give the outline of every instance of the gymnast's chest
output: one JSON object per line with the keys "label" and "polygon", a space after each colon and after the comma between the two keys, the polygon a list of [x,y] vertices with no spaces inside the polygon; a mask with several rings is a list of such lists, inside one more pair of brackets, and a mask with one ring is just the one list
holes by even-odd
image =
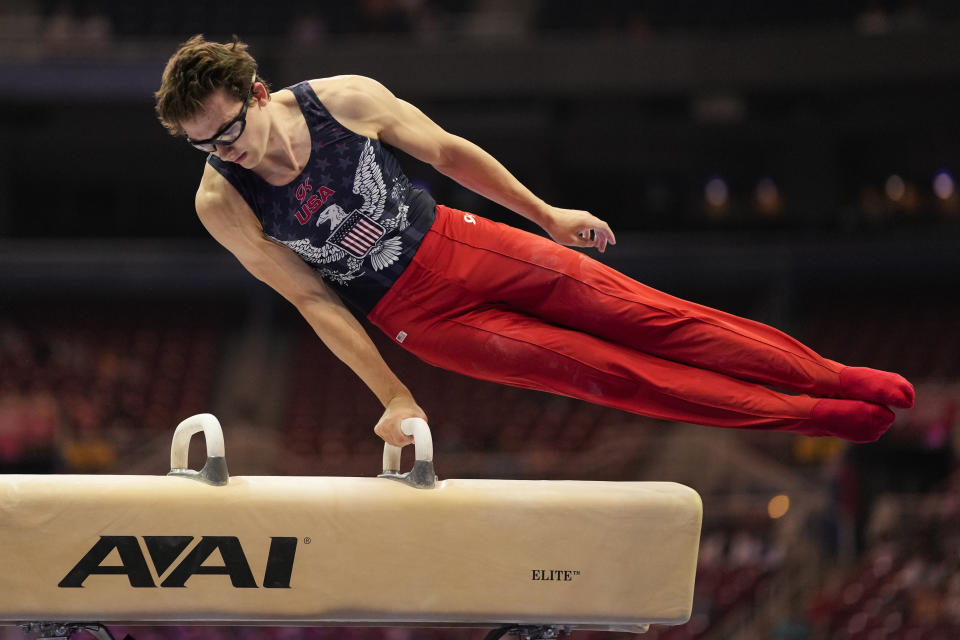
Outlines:
{"label": "gymnast's chest", "polygon": [[310,240],[317,246],[327,241],[337,228],[352,212],[364,210],[364,198],[354,192],[354,175],[357,165],[342,168],[353,170],[330,171],[328,159],[323,158],[312,167],[308,166],[300,175],[284,187],[276,187],[261,195],[258,208],[264,233],[281,241],[300,240]]}

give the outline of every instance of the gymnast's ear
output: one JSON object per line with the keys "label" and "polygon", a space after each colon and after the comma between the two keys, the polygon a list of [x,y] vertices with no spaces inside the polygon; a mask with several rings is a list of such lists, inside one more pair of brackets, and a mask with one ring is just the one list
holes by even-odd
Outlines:
{"label": "gymnast's ear", "polygon": [[261,107],[266,105],[271,99],[271,94],[268,86],[257,77],[254,83],[253,89],[252,89],[254,98],[257,100]]}

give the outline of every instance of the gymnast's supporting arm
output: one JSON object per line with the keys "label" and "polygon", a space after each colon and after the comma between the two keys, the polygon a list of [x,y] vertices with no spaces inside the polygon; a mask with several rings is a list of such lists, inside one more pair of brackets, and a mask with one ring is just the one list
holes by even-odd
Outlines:
{"label": "gymnast's supporting arm", "polygon": [[427,163],[469,189],[537,223],[556,241],[565,245],[596,248],[602,252],[608,243],[615,244],[615,237],[607,223],[585,211],[556,208],[546,203],[530,191],[491,155],[472,142],[447,132],[411,104],[397,98],[381,84],[372,79],[360,76],[341,76],[335,90],[324,92],[322,99],[331,114],[354,130],[379,139]]}
{"label": "gymnast's supporting arm", "polygon": [[239,194],[208,164],[196,198],[196,207],[200,220],[215,239],[232,252],[250,273],[273,288],[297,308],[329,349],[355,372],[383,404],[385,410],[374,431],[390,445],[403,446],[412,442],[412,438],[402,433],[399,422],[410,417],[426,418],[424,411],[418,406],[409,390],[390,369],[360,323],[314,271],[288,248],[266,237],[258,220]]}

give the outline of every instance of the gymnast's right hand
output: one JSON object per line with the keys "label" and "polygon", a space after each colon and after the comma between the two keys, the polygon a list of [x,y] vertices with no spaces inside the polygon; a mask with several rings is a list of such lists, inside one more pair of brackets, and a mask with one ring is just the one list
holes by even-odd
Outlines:
{"label": "gymnast's right hand", "polygon": [[388,402],[382,415],[374,429],[375,433],[387,443],[392,445],[401,447],[414,442],[413,438],[402,433],[400,423],[407,418],[416,417],[427,420],[425,412],[419,407],[411,396],[404,395],[395,397]]}
{"label": "gymnast's right hand", "polygon": [[564,245],[588,248],[593,247],[603,254],[608,244],[616,244],[615,236],[607,223],[586,211],[561,208],[550,206],[541,224],[554,241]]}

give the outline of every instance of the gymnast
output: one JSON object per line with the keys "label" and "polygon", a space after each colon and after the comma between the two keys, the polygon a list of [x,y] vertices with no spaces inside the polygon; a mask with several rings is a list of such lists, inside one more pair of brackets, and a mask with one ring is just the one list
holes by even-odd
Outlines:
{"label": "gymnast", "polygon": [[[372,78],[343,76],[309,80],[272,93],[244,42],[214,43],[198,35],[185,42],[168,61],[156,97],[156,113],[165,127],[208,155],[194,203],[203,226],[253,274],[295,305],[327,347],[362,379],[385,407],[374,431],[389,444],[402,446],[412,441],[398,427],[405,417],[427,417],[406,386],[394,375],[345,301],[401,346],[430,364],[481,379],[563,395],[656,418],[723,427],[785,431],[865,442],[878,439],[895,420],[890,407],[909,408],[915,399],[912,384],[895,373],[846,365],[827,359],[775,328],[664,294],[627,277],[569,246],[604,250],[616,240],[608,224],[586,211],[557,208],[539,199],[479,146],[448,132]],[[537,223],[551,239],[436,204],[428,193],[411,185],[390,148],[402,150],[477,193]]]}

